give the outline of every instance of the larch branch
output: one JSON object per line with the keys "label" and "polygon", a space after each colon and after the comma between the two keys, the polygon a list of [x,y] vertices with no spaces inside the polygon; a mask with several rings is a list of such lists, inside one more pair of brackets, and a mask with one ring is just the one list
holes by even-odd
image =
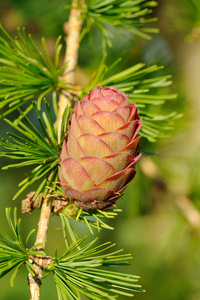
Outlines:
{"label": "larch branch", "polygon": [[[35,250],[44,251],[45,247],[47,230],[48,230],[49,221],[51,213],[52,204],[52,200],[50,197],[50,193],[49,193],[44,200],[41,209],[40,220],[39,218],[38,229],[35,244],[42,243],[44,244],[38,248]],[[38,257],[39,258],[36,257],[33,263],[34,263],[35,269],[35,276],[33,277],[29,272],[28,277],[28,278],[30,293],[31,296],[30,300],[39,300],[40,298],[40,288],[42,279],[42,275],[43,261],[42,259]]]}
{"label": "larch branch", "polygon": [[[72,8],[70,13],[69,20],[64,25],[64,31],[66,35],[66,49],[64,61],[68,63],[66,68],[63,74],[63,78],[62,78],[67,84],[74,85],[75,83],[75,69],[77,65],[78,57],[79,43],[81,28],[82,30],[83,21],[84,20],[80,19],[81,13],[81,8],[80,9],[78,8],[81,3],[82,8],[84,4],[84,0],[81,1],[73,1],[72,4]],[[71,105],[71,100],[66,95],[62,94],[61,94],[59,99],[59,103],[58,105],[59,107],[57,123],[58,123],[58,133],[59,135],[61,125],[62,117],[64,111],[67,105],[70,107]]]}
{"label": "larch branch", "polygon": [[[177,195],[171,189],[169,185],[166,185],[166,192],[170,194],[170,196],[174,198],[175,200],[175,204],[179,209],[182,214],[185,218],[188,223],[193,229],[197,229],[200,230],[200,214],[198,210],[189,198],[183,195],[184,196],[177,197]],[[159,180],[164,181],[163,180],[159,172],[159,170],[155,163],[154,163],[152,159],[146,157],[143,161],[141,161],[140,165],[143,172],[147,177],[151,178],[155,181],[159,179]]]}
{"label": "larch branch", "polygon": [[[66,52],[64,62],[69,62],[64,72],[63,76],[66,83],[73,85],[75,84],[75,69],[77,64],[78,58],[78,54],[80,33],[82,28],[83,22],[80,18],[81,13],[81,9],[78,8],[80,4],[83,5],[84,1],[80,1],[74,0],[72,3],[72,8],[70,13],[69,20],[64,26],[65,33],[67,34],[66,43]],[[43,246],[36,250],[45,250],[46,236],[48,228],[52,205],[52,200],[49,194],[44,200],[41,209],[40,219],[39,219],[37,235],[35,244],[43,243]],[[31,274],[28,275],[28,279],[30,290],[31,300],[40,300],[40,290],[42,275],[43,261],[39,257],[34,260],[35,268],[35,274],[34,278]],[[59,135],[63,113],[67,105],[71,107],[70,99],[63,94],[61,94],[58,105],[59,107],[57,122],[58,124],[58,139],[60,139]]]}

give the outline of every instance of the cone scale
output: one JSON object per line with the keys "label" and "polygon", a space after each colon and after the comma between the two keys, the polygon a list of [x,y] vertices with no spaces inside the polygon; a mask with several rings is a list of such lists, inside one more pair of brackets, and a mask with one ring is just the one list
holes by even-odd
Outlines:
{"label": "cone scale", "polygon": [[97,86],[83,98],[81,102],[76,103],[74,112],[70,119],[69,129],[63,143],[60,156],[59,177],[63,190],[67,197],[71,199],[77,207],[79,205],[85,209],[105,209],[113,205],[127,185],[134,177],[136,172],[134,168],[135,163],[140,157],[138,150],[139,141],[141,137],[136,137],[141,127],[142,122],[139,117],[138,110],[134,104],[129,104],[128,99],[123,92],[119,91],[113,87],[106,87],[102,88]]}

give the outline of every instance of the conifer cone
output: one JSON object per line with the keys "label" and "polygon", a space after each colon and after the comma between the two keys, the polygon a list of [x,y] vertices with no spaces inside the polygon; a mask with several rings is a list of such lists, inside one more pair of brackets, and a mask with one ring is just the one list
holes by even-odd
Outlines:
{"label": "conifer cone", "polygon": [[79,205],[85,209],[105,209],[113,205],[127,185],[134,177],[136,172],[134,166],[140,155],[138,152],[138,145],[141,137],[136,137],[140,129],[142,122],[139,117],[138,110],[134,104],[129,104],[127,96],[113,87],[106,87],[102,88],[97,86],[75,105],[75,110],[70,119],[69,130],[63,143],[60,156],[59,177],[64,193],[78,206]]}

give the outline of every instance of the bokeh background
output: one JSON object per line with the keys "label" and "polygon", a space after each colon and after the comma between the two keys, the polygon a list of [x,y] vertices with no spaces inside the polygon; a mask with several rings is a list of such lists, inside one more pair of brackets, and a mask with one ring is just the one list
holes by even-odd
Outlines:
{"label": "bokeh background", "polygon": [[[119,271],[134,273],[141,276],[140,283],[147,292],[135,294],[135,300],[200,300],[200,143],[200,5],[199,0],[160,0],[153,13],[158,19],[157,27],[161,30],[159,34],[154,35],[150,41],[135,37],[131,35],[127,39],[119,35],[114,38],[113,48],[109,50],[108,61],[113,62],[120,54],[123,58],[120,68],[128,67],[139,62],[144,62],[148,65],[157,64],[165,66],[164,74],[173,74],[173,85],[170,91],[178,93],[178,98],[165,106],[163,110],[173,109],[185,115],[175,122],[174,130],[169,138],[161,140],[153,144],[144,139],[141,144],[141,152],[153,154],[145,155],[137,165],[137,176],[127,189],[124,196],[116,205],[123,210],[115,220],[111,220],[109,224],[115,227],[114,231],[104,230],[99,234],[99,242],[108,241],[117,242],[116,249],[123,248],[126,253],[133,253],[132,265],[124,268]],[[63,8],[68,2],[63,0],[0,0],[0,21],[9,33],[14,37],[18,26],[26,28],[27,32],[31,32],[35,41],[40,44],[41,36],[45,36],[49,50],[52,56],[56,37],[63,34],[63,23],[67,20],[68,12]],[[24,236],[33,228],[37,228],[39,212],[35,212],[28,216],[20,215],[20,201],[25,195],[14,202],[11,199],[16,192],[18,183],[22,180],[27,169],[18,170],[0,171],[0,199],[1,203],[0,218],[1,227],[6,228],[5,207],[18,207],[18,213],[22,219],[22,232]],[[95,32],[95,41],[92,46],[86,37],[81,44],[79,60],[76,77],[79,84],[85,84],[98,65],[101,55],[101,51],[98,40],[99,33]],[[16,279],[14,287],[10,287],[10,273],[0,280],[0,300],[23,299],[29,299],[29,295],[25,270],[21,269]],[[51,220],[48,236],[47,251],[48,255],[54,255],[54,248],[58,246],[61,254],[65,247],[62,240],[62,231],[55,229],[61,227],[59,218],[55,216]],[[53,279],[49,277],[42,282],[41,299],[53,300],[57,298]],[[91,240],[91,235],[83,224],[73,224],[81,236],[88,235]],[[6,132],[11,129],[0,119],[1,137],[6,137]],[[0,163],[1,167],[9,162],[1,158]],[[9,118],[14,119],[16,115],[12,114]]]}

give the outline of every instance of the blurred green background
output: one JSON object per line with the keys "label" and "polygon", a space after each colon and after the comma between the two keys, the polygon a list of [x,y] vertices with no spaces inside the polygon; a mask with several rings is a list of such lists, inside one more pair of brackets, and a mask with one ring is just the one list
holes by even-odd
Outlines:
{"label": "blurred green background", "polygon": [[[147,292],[134,294],[136,300],[200,300],[200,294],[200,148],[200,5],[199,0],[160,0],[154,11],[154,16],[158,17],[157,26],[161,32],[148,41],[130,35],[128,40],[119,35],[114,38],[113,48],[109,50],[108,61],[112,63],[120,54],[123,58],[120,68],[127,67],[139,62],[145,62],[149,65],[158,64],[165,65],[165,74],[172,73],[174,83],[171,91],[178,93],[178,98],[170,104],[173,109],[184,113],[184,117],[176,121],[174,131],[171,137],[152,144],[143,139],[141,146],[143,157],[137,165],[137,174],[134,180],[127,189],[122,199],[118,201],[117,206],[123,210],[115,220],[111,220],[109,224],[115,227],[115,231],[103,230],[99,235],[99,242],[110,241],[117,243],[116,249],[123,248],[126,253],[133,253],[132,265],[119,271],[141,275],[140,283]],[[63,34],[63,23],[67,20],[68,12],[63,8],[68,2],[63,0],[0,0],[0,21],[9,33],[14,37],[16,33],[16,28],[25,26],[39,45],[41,36],[46,36],[48,50],[53,55],[54,43],[57,35]],[[18,184],[24,177],[27,168],[19,171],[0,171],[0,195],[1,203],[0,219],[1,227],[6,230],[5,206],[18,207],[18,213],[22,219],[22,231],[24,236],[33,228],[37,228],[39,212],[35,212],[28,216],[20,215],[20,201],[23,197],[14,202],[11,200],[17,189]],[[93,46],[86,37],[81,44],[79,60],[79,65],[76,76],[78,84],[85,84],[98,65],[101,55],[101,50],[98,46],[99,33],[95,32]],[[6,275],[0,282],[0,300],[23,299],[29,299],[29,293],[27,284],[26,273],[21,269],[12,289],[9,282],[10,274]],[[58,246],[60,253],[65,250],[61,231],[57,230],[61,225],[58,217],[54,216],[51,220],[48,233],[47,254],[54,255],[54,249]],[[42,282],[41,299],[53,300],[57,298],[53,279],[49,277]],[[86,227],[81,224],[73,224],[81,236],[87,235],[92,238]],[[7,131],[11,129],[0,119],[1,137],[5,137]],[[1,159],[0,163],[1,167],[9,162]],[[155,151],[155,155],[145,155],[149,151]],[[169,103],[165,105],[167,112]],[[14,119],[16,115],[9,116]]]}

